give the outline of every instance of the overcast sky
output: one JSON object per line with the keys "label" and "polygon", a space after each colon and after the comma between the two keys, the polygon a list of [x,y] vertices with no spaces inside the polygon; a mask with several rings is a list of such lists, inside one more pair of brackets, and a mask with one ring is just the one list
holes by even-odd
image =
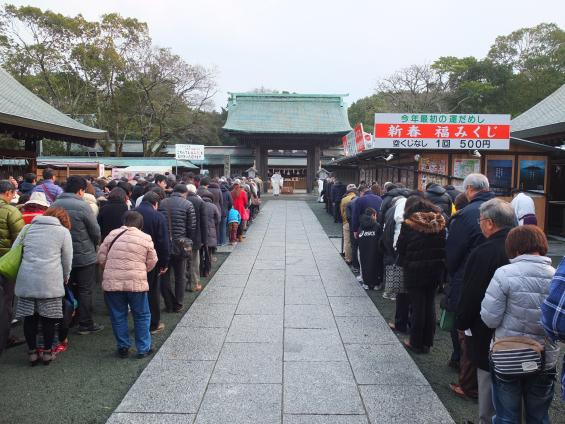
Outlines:
{"label": "overcast sky", "polygon": [[377,81],[398,69],[414,64],[430,63],[442,55],[484,57],[497,35],[505,35],[519,28],[551,21],[565,28],[565,0],[391,0],[198,0],[82,0],[46,0],[24,1],[12,0],[7,3],[36,6],[69,15],[82,14],[89,19],[97,19],[102,13],[115,12],[147,22],[154,41],[158,45],[171,48],[189,62],[217,67],[219,92],[214,100],[217,108],[226,104],[227,92],[245,91],[260,87],[306,93],[349,93],[348,103],[373,93]]}

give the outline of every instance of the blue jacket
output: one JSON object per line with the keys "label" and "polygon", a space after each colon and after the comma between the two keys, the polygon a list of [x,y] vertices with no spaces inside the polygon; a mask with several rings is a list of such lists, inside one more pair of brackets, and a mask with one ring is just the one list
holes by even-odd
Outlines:
{"label": "blue jacket", "polygon": [[[63,189],[55,184],[52,180],[44,180],[41,184],[37,184],[33,190],[33,192],[41,192],[46,194],[47,201],[50,205],[63,193]],[[44,187],[46,188],[48,193],[45,193]]]}
{"label": "blue jacket", "polygon": [[[551,283],[548,297],[541,306],[541,310],[542,314],[541,319],[542,324],[549,338],[553,340],[558,340],[565,341],[565,257],[558,267]],[[563,366],[561,379],[562,391],[562,399],[565,400],[565,356],[563,362]]]}
{"label": "blue jacket", "polygon": [[143,232],[151,236],[157,253],[158,258],[157,269],[168,267],[170,252],[170,234],[169,236],[167,221],[163,214],[154,209],[152,205],[148,202],[142,201],[140,205],[135,210],[143,216],[144,220]]}
{"label": "blue jacket", "polygon": [[379,212],[382,203],[382,199],[380,196],[376,195],[369,191],[367,192],[361,197],[356,200],[353,206],[352,227],[353,232],[359,232],[360,222],[360,217],[369,206]]}
{"label": "blue jacket", "polygon": [[480,216],[479,209],[483,203],[495,197],[493,192],[479,192],[468,205],[456,213],[451,220],[446,245],[446,263],[450,281],[450,286],[448,296],[448,310],[455,311],[459,301],[466,262],[471,251],[485,240],[480,228],[478,221]]}
{"label": "blue jacket", "polygon": [[237,222],[239,225],[241,222],[241,218],[240,214],[236,209],[232,208],[233,209],[230,209],[228,213],[228,217],[227,222],[230,223]]}
{"label": "blue jacket", "polygon": [[35,184],[30,183],[26,181],[23,181],[20,185],[18,191],[23,194],[26,195],[31,195],[31,194],[34,190],[36,186]]}

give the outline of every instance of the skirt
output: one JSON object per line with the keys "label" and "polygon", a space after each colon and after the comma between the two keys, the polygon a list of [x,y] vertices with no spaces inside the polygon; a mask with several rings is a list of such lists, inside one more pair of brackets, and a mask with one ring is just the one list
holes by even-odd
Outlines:
{"label": "skirt", "polygon": [[15,317],[20,318],[30,316],[37,314],[42,317],[54,319],[63,319],[63,314],[62,297],[58,297],[56,298],[43,299],[27,298],[18,298]]}

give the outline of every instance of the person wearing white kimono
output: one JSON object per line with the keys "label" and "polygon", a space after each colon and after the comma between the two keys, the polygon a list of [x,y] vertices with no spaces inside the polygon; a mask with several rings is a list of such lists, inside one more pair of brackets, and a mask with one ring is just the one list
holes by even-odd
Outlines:
{"label": "person wearing white kimono", "polygon": [[324,202],[322,194],[323,191],[324,181],[322,178],[318,179],[318,201],[319,203],[323,203]]}
{"label": "person wearing white kimono", "polygon": [[529,196],[524,193],[520,192],[514,198],[511,202],[511,206],[512,206],[515,212],[516,217],[520,226],[523,225],[537,225],[537,219],[535,213],[535,205],[533,199]]}
{"label": "person wearing white kimono", "polygon": [[283,187],[283,177],[277,172],[271,176],[271,184],[274,196],[277,197],[279,196],[281,188]]}

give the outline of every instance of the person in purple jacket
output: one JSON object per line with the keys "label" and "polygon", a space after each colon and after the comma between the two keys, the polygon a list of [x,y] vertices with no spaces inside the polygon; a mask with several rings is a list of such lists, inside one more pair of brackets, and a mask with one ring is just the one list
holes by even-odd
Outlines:
{"label": "person in purple jacket", "polygon": [[50,205],[55,202],[58,196],[63,193],[63,189],[59,186],[55,184],[56,177],[53,169],[48,168],[43,171],[43,181],[41,184],[37,184],[33,190],[33,192],[40,192],[44,193],[49,204]]}
{"label": "person in purple jacket", "polygon": [[379,211],[382,202],[382,198],[380,196],[380,186],[376,183],[372,185],[370,190],[365,192],[360,198],[356,200],[353,208],[352,223],[352,228],[355,238],[358,238],[358,234],[360,225],[360,218],[364,213],[367,208],[373,208],[374,210]]}

